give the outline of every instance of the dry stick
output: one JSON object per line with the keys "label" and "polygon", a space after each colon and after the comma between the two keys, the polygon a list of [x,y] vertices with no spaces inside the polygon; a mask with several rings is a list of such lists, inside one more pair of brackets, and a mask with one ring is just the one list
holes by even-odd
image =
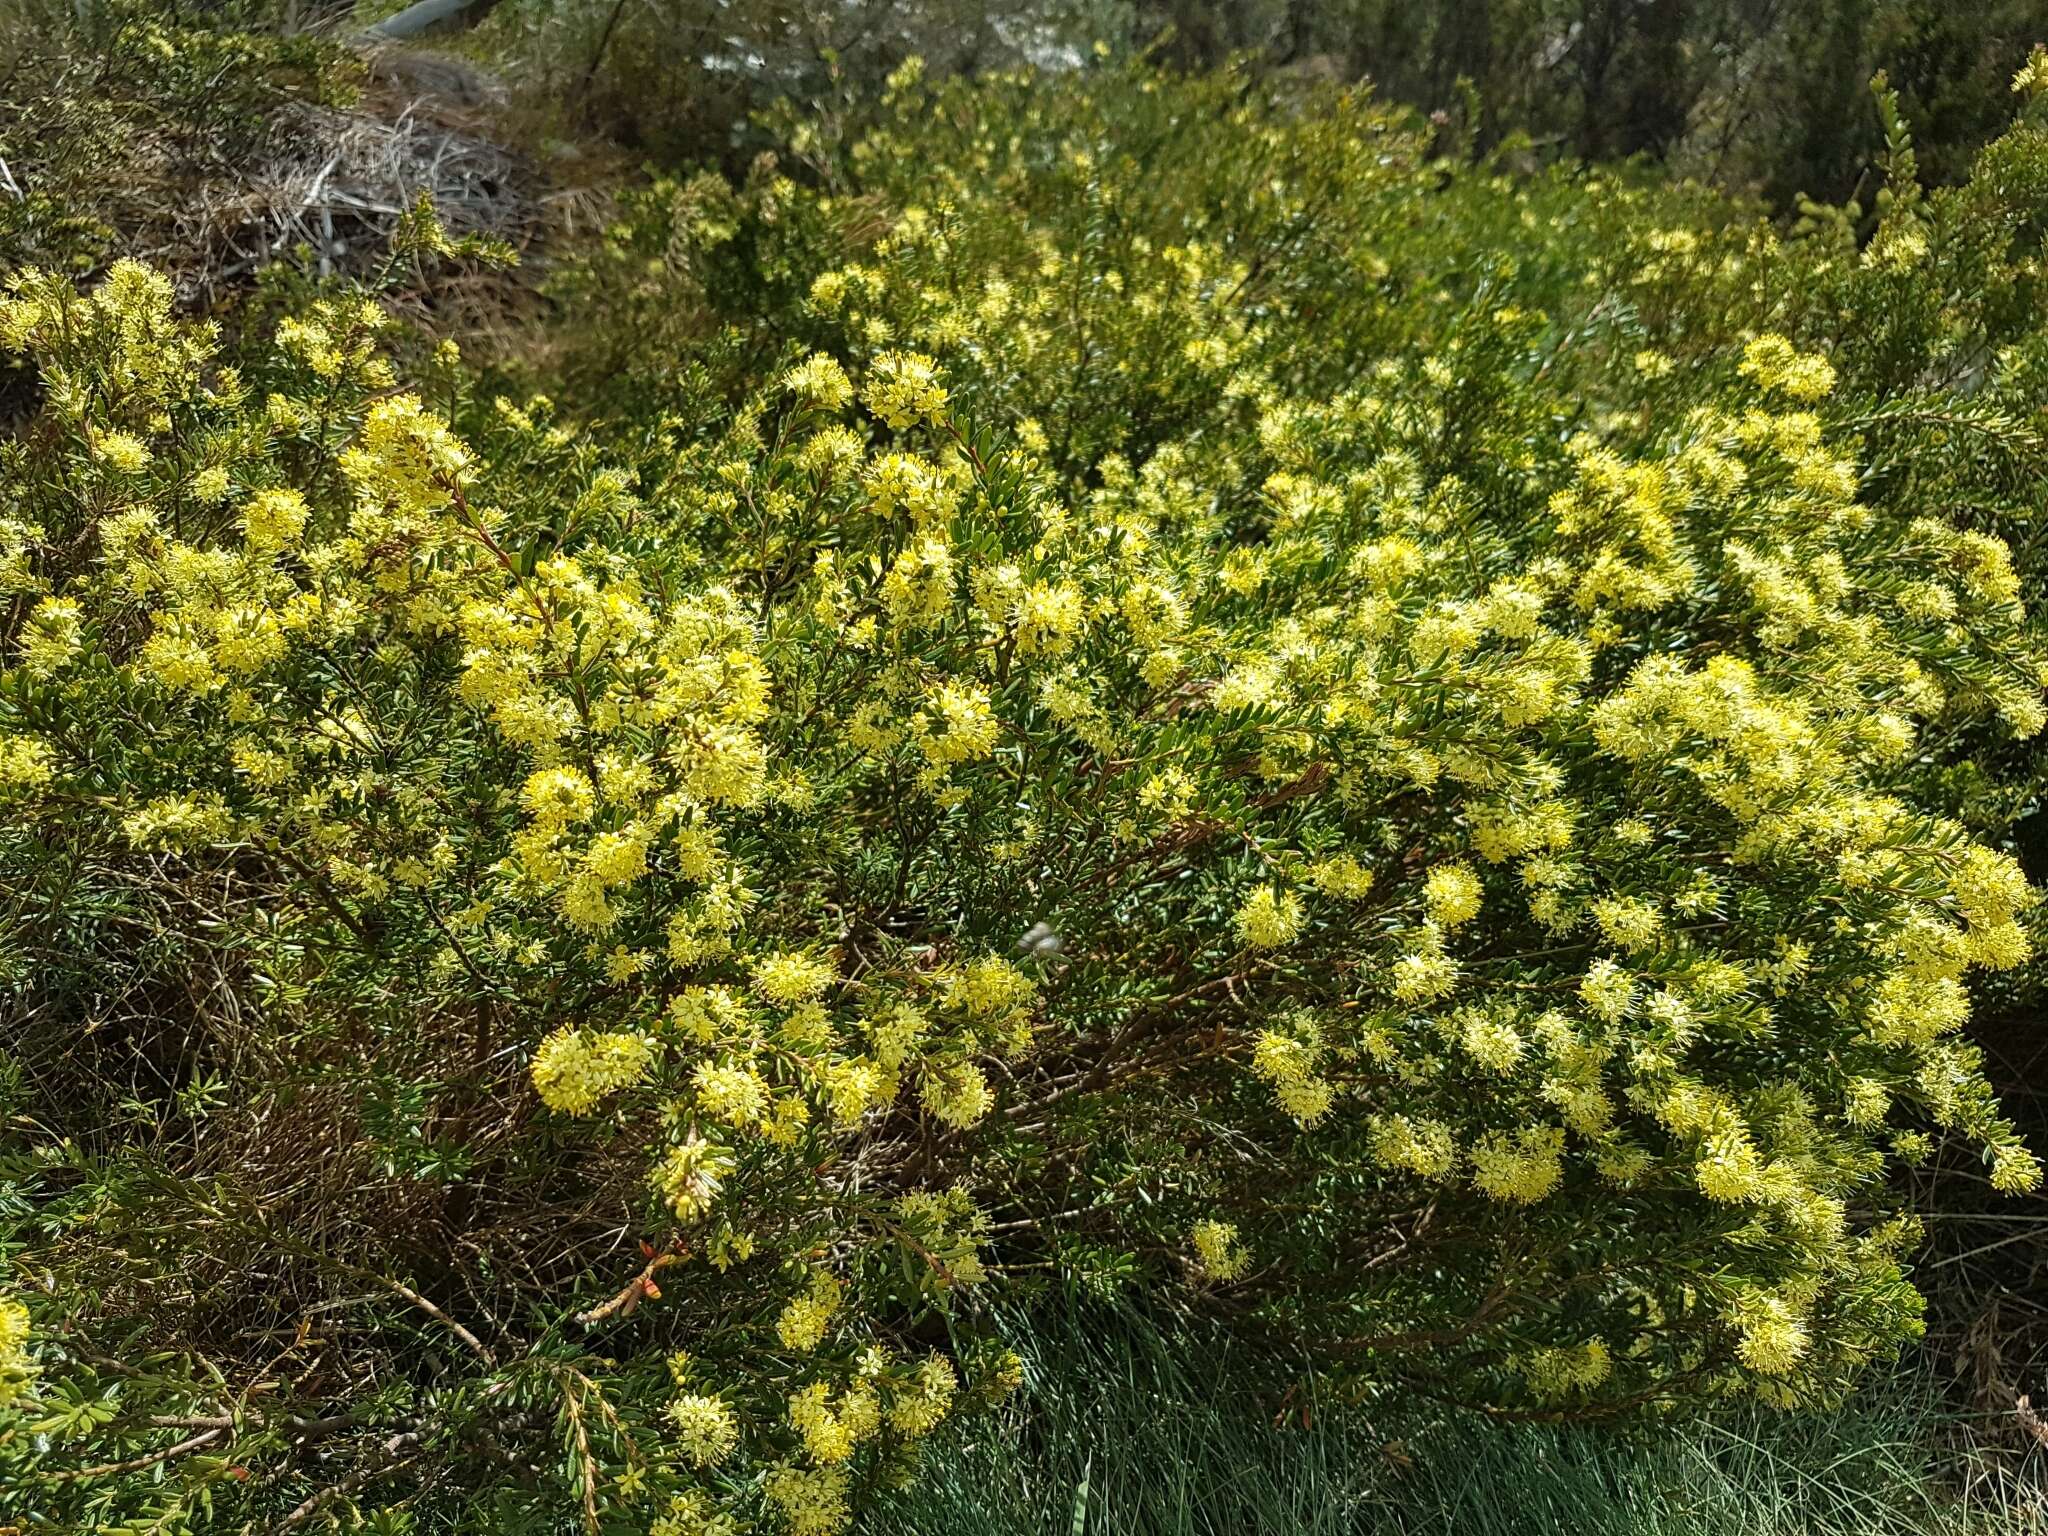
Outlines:
{"label": "dry stick", "polygon": [[365,1278],[384,1285],[394,1293],[407,1300],[443,1324],[493,1369],[497,1367],[498,1361],[493,1351],[465,1326],[437,1305],[397,1280],[377,1275],[372,1271],[359,1271]]}
{"label": "dry stick", "polygon": [[[272,1529],[285,1530],[305,1520],[331,1499],[342,1496],[381,1473],[395,1469],[413,1458],[423,1434],[419,1430],[392,1436],[384,1446],[386,1457],[383,1461],[359,1468],[338,1482],[318,1490],[282,1518]],[[409,1446],[414,1447],[412,1454],[400,1455]]]}
{"label": "dry stick", "polygon": [[144,1469],[196,1449],[216,1439],[227,1431],[217,1427],[202,1432],[166,1449],[124,1462],[101,1465],[45,1474],[40,1479],[45,1482],[58,1483],[126,1473]]}
{"label": "dry stick", "polygon": [[[369,1410],[356,1410],[351,1412],[318,1418],[287,1416],[278,1421],[287,1427],[293,1437],[302,1440],[356,1423]],[[147,1421],[152,1427],[227,1430],[237,1427],[237,1418],[226,1415],[151,1415]],[[273,1422],[266,1414],[252,1410],[244,1412],[240,1419],[255,1428],[265,1428]]]}
{"label": "dry stick", "polygon": [[607,20],[582,81],[583,94],[587,97],[612,38],[613,32],[625,8],[627,0],[618,0]]}
{"label": "dry stick", "polygon": [[2023,1395],[2017,1398],[2014,1409],[2014,1415],[2024,1431],[2042,1446],[2048,1449],[2048,1423],[2032,1405],[2030,1396]]}
{"label": "dry stick", "polygon": [[688,1256],[684,1253],[668,1252],[654,1256],[638,1275],[609,1300],[576,1316],[574,1321],[585,1326],[593,1325],[623,1311],[629,1315],[641,1299],[659,1294],[652,1281],[653,1275],[668,1265],[682,1261]]}

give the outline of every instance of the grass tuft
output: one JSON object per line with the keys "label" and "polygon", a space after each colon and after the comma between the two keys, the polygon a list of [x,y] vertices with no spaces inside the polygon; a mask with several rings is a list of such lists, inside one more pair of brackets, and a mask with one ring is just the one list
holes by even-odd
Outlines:
{"label": "grass tuft", "polygon": [[1971,1449],[1977,1427],[1944,1405],[1927,1379],[1911,1373],[1874,1383],[1835,1416],[1783,1415],[1748,1406],[1705,1419],[1627,1429],[1502,1424],[1462,1414],[1402,1425],[1288,1385],[1287,1363],[1261,1357],[1220,1331],[1161,1325],[1136,1313],[1053,1306],[1010,1321],[1011,1343],[1025,1360],[1025,1382],[1009,1412],[972,1422],[929,1453],[921,1482],[878,1508],[868,1528],[898,1536],[1351,1536],[1975,1536],[2037,1536],[2048,1531],[2048,1458],[2017,1465]]}

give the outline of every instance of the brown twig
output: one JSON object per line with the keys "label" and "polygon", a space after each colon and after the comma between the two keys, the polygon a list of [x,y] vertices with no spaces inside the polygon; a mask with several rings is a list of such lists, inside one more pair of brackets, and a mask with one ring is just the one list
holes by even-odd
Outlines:
{"label": "brown twig", "polygon": [[658,1297],[660,1293],[653,1280],[655,1273],[672,1264],[682,1262],[687,1256],[687,1251],[672,1251],[654,1255],[639,1274],[606,1302],[576,1315],[574,1321],[585,1326],[592,1326],[615,1315],[631,1315],[641,1300]]}
{"label": "brown twig", "polygon": [[111,1463],[44,1474],[40,1480],[50,1483],[63,1483],[132,1472],[145,1469],[197,1449],[217,1439],[226,1432],[226,1428],[216,1427],[202,1432],[163,1450],[119,1463]]}

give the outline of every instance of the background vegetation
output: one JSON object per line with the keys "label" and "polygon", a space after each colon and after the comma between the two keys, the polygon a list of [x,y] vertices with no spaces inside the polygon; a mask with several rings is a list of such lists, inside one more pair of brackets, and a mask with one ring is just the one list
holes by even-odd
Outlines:
{"label": "background vegetation", "polygon": [[1147,47],[1182,69],[1213,68],[1248,50],[1277,70],[1309,78],[1370,79],[1382,94],[1428,113],[1443,112],[1483,150],[1514,138],[1541,155],[1603,161],[1640,154],[1784,206],[1802,194],[1838,203],[1864,191],[1880,134],[1864,104],[1863,81],[1885,70],[1916,128],[1927,174],[1941,182],[1963,179],[1973,151],[2003,128],[2003,85],[2044,26],[2039,5],[2020,0],[1957,7],[1934,0],[1452,0],[1417,6],[1386,0],[1251,0],[1238,4],[1089,0],[1021,5],[955,0],[872,0],[832,7],[655,0],[636,5],[499,5],[479,22],[478,47],[552,95],[575,100],[614,133],[664,156],[701,157],[722,143],[744,144],[748,111],[790,94],[816,100],[880,75],[913,52],[940,73],[1075,61],[1100,39],[1121,48]]}

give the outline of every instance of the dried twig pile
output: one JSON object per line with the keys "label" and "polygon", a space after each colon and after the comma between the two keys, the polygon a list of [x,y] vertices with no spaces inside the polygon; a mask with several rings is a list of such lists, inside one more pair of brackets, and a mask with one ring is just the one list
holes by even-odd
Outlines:
{"label": "dried twig pile", "polygon": [[440,81],[414,69],[381,71],[359,104],[347,110],[294,102],[279,111],[264,154],[217,166],[220,173],[183,197],[162,233],[167,248],[158,255],[200,304],[286,253],[305,251],[320,276],[374,271],[387,259],[389,237],[401,213],[425,192],[451,233],[495,236],[528,256],[540,241],[546,210],[541,177],[524,157],[495,143],[472,115],[433,90],[452,81],[474,100],[469,74],[450,69]]}

